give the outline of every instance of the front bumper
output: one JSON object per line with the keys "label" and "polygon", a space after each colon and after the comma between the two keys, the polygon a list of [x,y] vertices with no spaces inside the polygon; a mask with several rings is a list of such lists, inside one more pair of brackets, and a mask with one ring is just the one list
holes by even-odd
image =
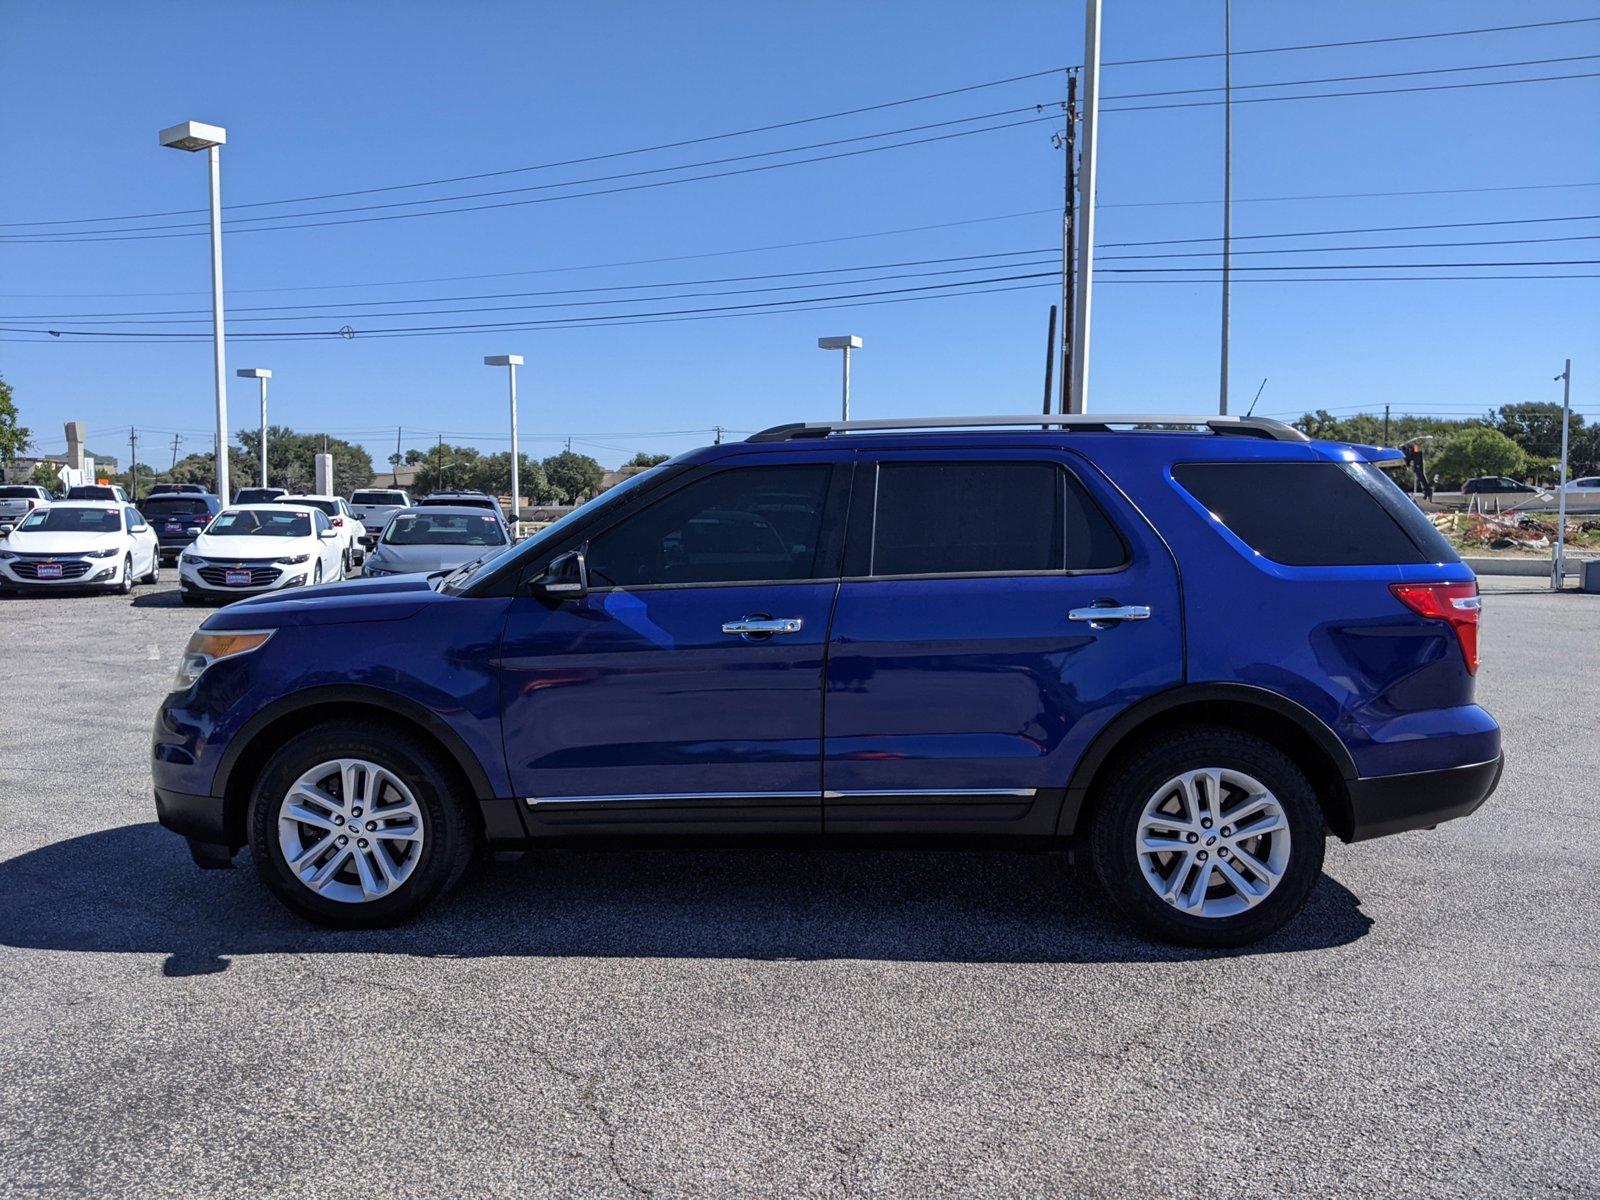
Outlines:
{"label": "front bumper", "polygon": [[[22,592],[39,592],[86,590],[121,586],[123,561],[119,559],[103,559],[63,557],[57,561],[64,568],[62,577],[41,579],[26,577],[15,570],[19,559],[0,560],[0,586]],[[23,560],[35,567],[38,560]],[[76,571],[69,576],[68,571]]]}
{"label": "front bumper", "polygon": [[189,794],[156,787],[154,793],[158,821],[164,827],[185,837],[192,857],[197,866],[208,869],[228,868],[239,847],[232,844],[225,827],[223,800],[215,797]]}
{"label": "front bumper", "polygon": [[[217,598],[242,598],[305,585],[310,577],[311,563],[275,566],[279,573],[275,579],[263,585],[257,586],[214,584],[202,577],[200,567],[180,558],[179,563],[179,579],[182,590],[187,594]],[[226,569],[226,560],[208,560],[208,566]]]}
{"label": "front bumper", "polygon": [[1349,780],[1346,785],[1350,801],[1351,827],[1349,831],[1336,830],[1346,841],[1359,841],[1417,829],[1431,828],[1443,822],[1468,815],[1481,806],[1498,785],[1503,771],[1504,753],[1491,760],[1457,767],[1406,774]]}

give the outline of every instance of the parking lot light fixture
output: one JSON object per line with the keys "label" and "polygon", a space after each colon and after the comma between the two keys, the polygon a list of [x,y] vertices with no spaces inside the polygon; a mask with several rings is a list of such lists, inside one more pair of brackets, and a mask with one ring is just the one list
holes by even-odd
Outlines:
{"label": "parking lot light fixture", "polygon": [[267,447],[267,415],[268,381],[272,376],[271,369],[250,368],[236,370],[237,377],[258,379],[260,386],[260,423],[259,444],[260,466],[260,486],[268,487]]}
{"label": "parking lot light fixture", "polygon": [[217,445],[216,460],[216,484],[218,496],[226,503],[229,497],[224,312],[223,301],[219,148],[227,141],[225,128],[193,121],[187,121],[160,131],[160,145],[188,152],[207,151],[209,167],[215,383]]}
{"label": "parking lot light fixture", "polygon": [[859,336],[847,335],[843,336],[818,338],[818,347],[827,350],[841,350],[843,355],[842,376],[842,419],[846,421],[850,420],[850,359],[852,350],[862,348],[863,342]]}
{"label": "parking lot light fixture", "polygon": [[516,379],[516,368],[524,363],[524,356],[512,354],[483,357],[483,364],[494,367],[504,367],[508,368],[509,388],[510,453],[512,521],[514,528],[520,521],[520,495],[518,421]]}

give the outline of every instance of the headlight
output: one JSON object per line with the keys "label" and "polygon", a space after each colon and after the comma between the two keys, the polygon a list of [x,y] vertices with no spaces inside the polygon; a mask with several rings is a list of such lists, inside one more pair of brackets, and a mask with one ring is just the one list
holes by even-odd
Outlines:
{"label": "headlight", "polygon": [[104,559],[114,557],[122,553],[121,550],[113,548],[104,550],[94,551],[90,551],[85,554],[85,557],[99,559]]}
{"label": "headlight", "polygon": [[252,631],[212,632],[200,628],[193,634],[184,652],[178,668],[175,683],[178,689],[188,689],[212,663],[252,651],[267,643],[274,630]]}
{"label": "headlight", "polygon": [[17,557],[14,553],[1,549],[0,550],[0,560],[11,560]]}
{"label": "headlight", "polygon": [[196,567],[206,565],[208,560],[186,549],[180,553],[180,561]]}
{"label": "headlight", "polygon": [[304,563],[309,560],[310,554],[300,554],[302,555],[287,557],[281,557],[274,560],[277,565],[294,565]]}
{"label": "headlight", "polygon": [[369,563],[365,568],[365,573],[372,577],[387,576],[398,573],[392,570],[374,566]]}

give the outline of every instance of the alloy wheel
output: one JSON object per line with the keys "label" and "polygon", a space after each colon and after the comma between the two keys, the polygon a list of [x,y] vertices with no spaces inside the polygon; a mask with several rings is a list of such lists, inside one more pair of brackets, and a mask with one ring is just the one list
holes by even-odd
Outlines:
{"label": "alloy wheel", "polygon": [[1137,826],[1135,851],[1145,881],[1165,903],[1188,915],[1209,918],[1228,917],[1254,907],[1274,891],[1288,867],[1292,845],[1286,810],[1271,790],[1249,774],[1228,768],[1204,767],[1175,776],[1157,788],[1145,805]]}
{"label": "alloy wheel", "polygon": [[325,762],[301,774],[280,802],[277,825],[278,848],[291,873],[310,890],[330,900],[354,904],[372,901],[392,894],[410,878],[421,859],[425,837],[420,806],[410,788],[395,773],[365,759],[346,758]]}

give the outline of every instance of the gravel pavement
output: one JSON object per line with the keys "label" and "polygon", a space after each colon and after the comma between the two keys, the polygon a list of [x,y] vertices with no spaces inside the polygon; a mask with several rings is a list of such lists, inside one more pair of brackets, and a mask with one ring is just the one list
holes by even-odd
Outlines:
{"label": "gravel pavement", "polygon": [[1521,581],[1487,581],[1481,699],[1505,726],[1509,764],[1500,790],[1477,815],[1438,829],[1330,851],[1309,909],[1282,934],[1246,952],[1204,954],[1142,944],[1072,882],[1056,854],[543,851],[486,867],[412,927],[377,933],[319,932],[287,915],[247,870],[201,873],[153,818],[147,761],[149,723],[200,613],[180,606],[170,586],[121,597],[0,599],[0,1196],[1419,1196],[1600,1195],[1600,596],[1548,595]]}

